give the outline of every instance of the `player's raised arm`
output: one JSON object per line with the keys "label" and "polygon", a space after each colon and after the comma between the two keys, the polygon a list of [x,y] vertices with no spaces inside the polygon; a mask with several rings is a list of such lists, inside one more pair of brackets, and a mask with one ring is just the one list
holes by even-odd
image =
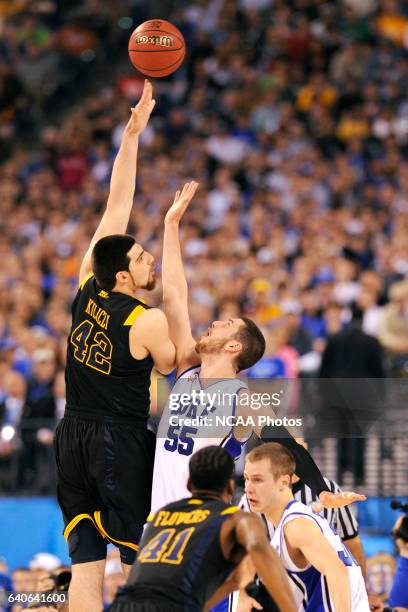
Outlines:
{"label": "player's raised arm", "polygon": [[110,185],[110,190],[106,208],[101,220],[82,262],[79,275],[79,284],[92,272],[91,260],[92,250],[95,244],[99,239],[112,234],[124,234],[127,228],[133,201],[135,187],[137,154],[140,134],[145,129],[151,113],[155,105],[155,101],[152,97],[152,84],[146,79],[141,99],[135,107],[131,109],[131,116],[123,134],[121,145],[115,160],[113,167]]}
{"label": "player's raised arm", "polygon": [[184,213],[193,197],[198,186],[197,182],[193,181],[185,184],[182,190],[177,192],[173,203],[166,215],[164,225],[164,233],[162,271],[163,295],[164,308],[169,326],[169,335],[176,348],[176,360],[178,373],[190,366],[199,363],[199,358],[195,351],[195,341],[192,335],[188,309],[188,289],[183,266],[179,234],[179,225]]}

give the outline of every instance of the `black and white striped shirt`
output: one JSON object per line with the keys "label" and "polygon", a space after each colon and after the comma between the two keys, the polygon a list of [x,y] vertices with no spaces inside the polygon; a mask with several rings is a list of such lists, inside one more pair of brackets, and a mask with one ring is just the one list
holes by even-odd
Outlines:
{"label": "black and white striped shirt", "polygon": [[[342,508],[332,509],[324,508],[319,515],[323,516],[336,531],[343,541],[350,540],[358,535],[358,524],[349,507],[347,506]],[[293,484],[292,489],[295,499],[309,506],[313,502],[318,500],[318,496],[313,493],[309,486],[300,481]],[[342,491],[338,484],[330,479],[324,478],[329,490],[333,493],[338,493]],[[250,510],[245,494],[241,500],[239,506],[245,510]],[[271,539],[273,533],[273,527],[262,514]]]}

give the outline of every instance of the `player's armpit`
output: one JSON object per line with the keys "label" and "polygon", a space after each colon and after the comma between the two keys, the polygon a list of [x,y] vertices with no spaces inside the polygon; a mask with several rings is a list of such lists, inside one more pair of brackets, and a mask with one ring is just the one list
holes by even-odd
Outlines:
{"label": "player's armpit", "polygon": [[130,329],[129,337],[130,351],[132,355],[135,359],[143,359],[150,353],[156,369],[163,374],[168,374],[174,369],[176,353],[174,345],[169,337],[167,320],[163,312],[155,307],[144,311],[137,319]]}

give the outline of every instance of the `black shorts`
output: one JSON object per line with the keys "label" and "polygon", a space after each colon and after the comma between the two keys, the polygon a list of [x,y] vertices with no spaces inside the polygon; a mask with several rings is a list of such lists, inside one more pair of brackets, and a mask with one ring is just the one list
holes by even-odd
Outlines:
{"label": "black shorts", "polygon": [[155,602],[154,600],[138,601],[133,601],[129,599],[116,601],[109,607],[104,612],[195,612],[188,608],[174,605],[162,602]]}
{"label": "black shorts", "polygon": [[[111,542],[120,547],[122,560],[129,563],[133,563],[146,518],[150,510],[151,491],[155,445],[155,435],[144,426],[87,419],[80,417],[64,417],[57,428],[54,442],[58,475],[57,493],[65,524],[64,535],[68,542],[73,562],[93,561],[103,557],[107,542]],[[75,549],[78,545],[78,526],[81,521],[93,526],[105,548],[92,545],[94,551],[81,551],[79,560],[75,561]],[[82,539],[89,545],[89,534]],[[130,551],[127,559],[123,551]]]}
{"label": "black shorts", "polygon": [[200,608],[189,605],[185,606],[177,604],[166,598],[150,592],[143,588],[139,588],[135,586],[126,586],[119,589],[115,599],[111,606],[106,609],[106,612],[200,612]]}

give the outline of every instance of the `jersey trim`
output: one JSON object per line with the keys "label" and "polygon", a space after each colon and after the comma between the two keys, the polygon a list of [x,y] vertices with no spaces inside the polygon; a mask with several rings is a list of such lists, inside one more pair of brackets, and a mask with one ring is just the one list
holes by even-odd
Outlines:
{"label": "jersey trim", "polygon": [[132,326],[136,320],[145,310],[145,308],[141,305],[137,305],[132,311],[127,318],[123,324],[125,326]]}
{"label": "jersey trim", "polygon": [[103,537],[116,544],[120,544],[128,547],[136,551],[139,551],[139,546],[131,542],[127,542],[118,540],[108,535],[101,522],[100,511],[94,511],[95,522],[97,527]]}
{"label": "jersey trim", "polygon": [[241,509],[237,506],[231,506],[221,511],[220,515],[222,516],[226,515],[233,514],[240,510]]}
{"label": "jersey trim", "polygon": [[63,534],[64,538],[68,541],[69,536],[72,531],[80,521],[86,519],[91,520],[91,521],[96,528],[95,522],[90,514],[83,513],[83,514],[76,515],[67,525],[64,530]]}
{"label": "jersey trim", "polygon": [[91,273],[85,277],[82,281],[79,286],[80,290],[82,291],[84,287],[88,280],[94,276],[94,275],[95,274]]}
{"label": "jersey trim", "polygon": [[288,576],[300,591],[302,595],[302,602],[303,610],[306,610],[307,604],[308,606],[308,601],[307,590],[305,586],[298,576],[297,577],[296,573],[291,570],[286,570]]}

